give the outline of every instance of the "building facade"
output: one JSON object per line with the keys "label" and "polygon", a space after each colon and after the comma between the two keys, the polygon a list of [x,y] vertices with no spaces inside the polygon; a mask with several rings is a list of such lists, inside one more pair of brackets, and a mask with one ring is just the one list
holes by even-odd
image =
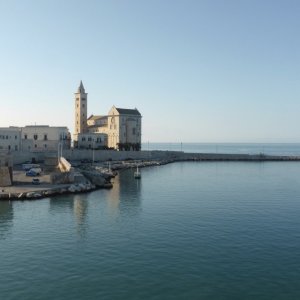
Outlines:
{"label": "building facade", "polygon": [[71,145],[71,137],[69,131],[67,127],[51,127],[47,125],[34,125],[22,127],[22,151],[57,151],[60,144],[63,149],[69,149]]}
{"label": "building facade", "polygon": [[130,109],[116,108],[114,105],[109,112],[108,117],[108,147],[122,150],[126,150],[128,147],[136,150],[140,150],[141,138],[141,115],[137,109]]}
{"label": "building facade", "polygon": [[17,127],[11,127],[3,128],[4,127],[0,128],[0,150],[9,151],[19,151],[21,148],[21,128]]}
{"label": "building facade", "polygon": [[34,126],[16,127],[0,128],[0,150],[13,151],[28,151],[32,152],[49,151],[57,151],[59,145],[64,149],[69,149],[71,145],[71,137],[69,131],[67,127],[54,127],[46,125],[32,125]]}
{"label": "building facade", "polygon": [[76,141],[74,141],[74,146],[75,148],[84,149],[106,149],[107,145],[107,135],[102,133],[95,133],[91,132],[89,133],[77,134],[76,137]]}

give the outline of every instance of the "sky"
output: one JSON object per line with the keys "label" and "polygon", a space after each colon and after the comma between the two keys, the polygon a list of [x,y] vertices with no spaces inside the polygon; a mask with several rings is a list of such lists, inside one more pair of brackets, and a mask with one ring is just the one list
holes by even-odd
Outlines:
{"label": "sky", "polygon": [[142,142],[300,142],[300,35],[300,0],[281,0],[206,0],[117,0],[104,1],[48,0],[39,1],[21,0],[0,0],[0,84],[1,94],[0,127],[34,125],[67,126],[72,133],[74,129],[74,95],[82,79],[88,98],[88,114],[107,114],[112,105],[123,108],[136,108],[142,113]]}

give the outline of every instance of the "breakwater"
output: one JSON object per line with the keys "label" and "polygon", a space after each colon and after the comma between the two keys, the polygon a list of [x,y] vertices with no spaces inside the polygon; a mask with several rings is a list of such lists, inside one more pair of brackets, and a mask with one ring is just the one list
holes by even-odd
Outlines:
{"label": "breakwater", "polygon": [[189,160],[208,161],[300,161],[300,156],[279,156],[260,154],[227,154],[207,153],[182,153],[182,154],[178,156],[174,156],[175,159]]}
{"label": "breakwater", "polygon": [[[98,150],[86,149],[84,150],[78,149],[63,150],[63,156],[70,161],[76,161],[87,160],[96,162],[130,160],[160,160],[158,161],[173,160],[182,161],[187,160],[214,161],[300,161],[300,156],[266,155],[261,153],[255,154],[244,154],[200,153],[187,153],[179,151],[125,151],[103,150]],[[12,152],[14,164],[20,164],[33,159],[37,161],[42,161],[50,157],[57,157],[57,152]]]}

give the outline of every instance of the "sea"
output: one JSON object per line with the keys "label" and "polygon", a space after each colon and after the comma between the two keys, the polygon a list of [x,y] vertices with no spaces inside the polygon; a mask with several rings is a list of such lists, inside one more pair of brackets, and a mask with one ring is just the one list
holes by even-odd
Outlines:
{"label": "sea", "polygon": [[143,142],[142,145],[142,150],[149,150],[172,151],[182,151],[190,153],[213,153],[236,154],[254,154],[277,155],[293,155],[300,156],[300,143],[185,143],[177,142],[161,143]]}
{"label": "sea", "polygon": [[[227,299],[300,299],[300,162],[178,162],[162,166],[149,167],[141,169],[141,180],[134,179],[134,169],[122,170],[113,180],[113,188],[109,190],[99,190],[84,194],[66,195],[31,201],[0,201],[0,299],[42,300],[47,299]],[[284,145],[279,148],[286,153],[297,153],[297,147]]]}

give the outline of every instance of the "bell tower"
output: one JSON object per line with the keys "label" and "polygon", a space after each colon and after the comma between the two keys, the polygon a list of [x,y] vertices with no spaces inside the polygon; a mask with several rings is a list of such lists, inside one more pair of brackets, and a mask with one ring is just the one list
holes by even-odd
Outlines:
{"label": "bell tower", "polygon": [[87,131],[87,93],[85,93],[85,90],[81,80],[80,84],[76,93],[75,94],[75,134],[86,133]]}

